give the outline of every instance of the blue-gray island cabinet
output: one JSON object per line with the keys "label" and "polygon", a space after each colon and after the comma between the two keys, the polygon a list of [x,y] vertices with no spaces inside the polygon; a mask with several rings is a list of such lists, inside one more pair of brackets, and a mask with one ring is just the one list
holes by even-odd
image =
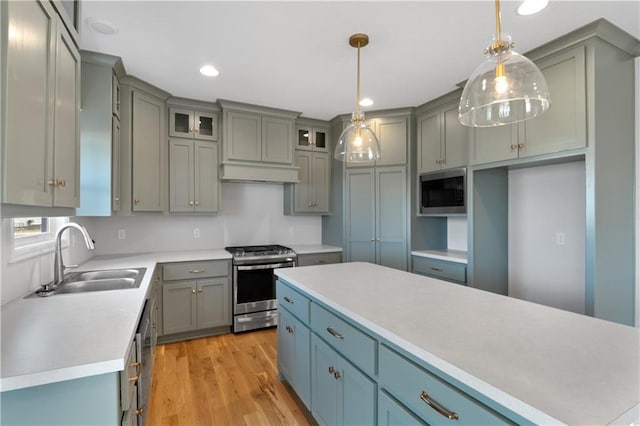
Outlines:
{"label": "blue-gray island cabinet", "polygon": [[278,331],[280,376],[288,380],[319,424],[440,424],[455,420],[457,424],[607,424],[620,421],[637,422],[640,405],[640,333],[638,329],[401,271],[367,263],[346,263],[276,270],[279,306],[283,315]]}

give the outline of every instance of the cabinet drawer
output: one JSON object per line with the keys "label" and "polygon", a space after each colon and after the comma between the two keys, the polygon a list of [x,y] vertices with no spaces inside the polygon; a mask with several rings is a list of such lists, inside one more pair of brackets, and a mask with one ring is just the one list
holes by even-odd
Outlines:
{"label": "cabinet drawer", "polygon": [[124,370],[120,372],[120,398],[122,411],[128,411],[135,402],[136,395],[135,393],[138,375],[139,373],[140,367],[136,360],[136,343],[135,340],[131,343],[127,356]]}
{"label": "cabinet drawer", "polygon": [[413,272],[418,274],[461,283],[466,283],[466,264],[446,261],[418,256],[413,256]]}
{"label": "cabinet drawer", "polygon": [[210,261],[188,262],[184,262],[165,264],[163,268],[163,281],[167,281],[193,279],[197,279],[206,277],[229,276],[230,262],[226,260],[221,260],[219,261]]}
{"label": "cabinet drawer", "polygon": [[[442,423],[449,420],[445,415],[446,413],[457,414],[458,418],[455,424],[489,425],[510,424],[506,419],[474,399],[390,349],[381,345],[379,353],[379,377],[381,386],[420,417],[430,424]],[[443,411],[441,413],[434,407],[438,407]],[[426,401],[430,401],[431,405]]]}
{"label": "cabinet drawer", "polygon": [[283,283],[282,281],[278,280],[276,290],[278,302],[278,306],[286,309],[306,324],[309,324],[309,319],[310,315],[309,311],[310,301],[307,297]]}
{"label": "cabinet drawer", "polygon": [[317,265],[338,263],[342,263],[342,256],[340,252],[330,252],[326,253],[320,253],[306,254],[298,255],[297,262],[297,266],[304,266]]}
{"label": "cabinet drawer", "polygon": [[314,332],[320,336],[343,355],[347,359],[359,367],[366,373],[370,375],[374,375],[375,369],[376,349],[377,345],[375,340],[357,328],[351,325],[337,316],[315,303],[311,303],[311,326]]}

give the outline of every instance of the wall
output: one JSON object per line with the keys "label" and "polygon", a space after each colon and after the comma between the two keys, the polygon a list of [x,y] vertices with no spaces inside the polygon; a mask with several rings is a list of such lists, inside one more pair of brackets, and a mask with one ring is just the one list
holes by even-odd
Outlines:
{"label": "wall", "polygon": [[[156,251],[191,250],[218,248],[233,245],[246,245],[271,243],[288,244],[312,244],[321,242],[321,218],[317,217],[283,216],[283,186],[279,184],[235,183],[222,183],[221,211],[216,216],[174,215],[168,216],[150,215],[122,217],[90,218],[75,218],[74,220],[85,225],[96,242],[96,254],[139,253]],[[118,230],[124,230],[127,238],[118,240]],[[194,228],[199,231],[199,238],[194,237]]]}
{"label": "wall", "polygon": [[638,192],[640,185],[640,122],[637,117],[640,113],[640,56],[635,59],[635,89],[636,143],[636,157],[635,161],[636,169],[636,209],[635,213],[636,237],[636,316],[636,327],[640,327],[640,241],[640,228],[638,225],[638,219],[640,216],[640,195]]}
{"label": "wall", "polygon": [[468,236],[467,225],[468,222],[466,217],[447,217],[447,248],[450,250],[455,250],[468,251],[468,245],[467,234]]}
{"label": "wall", "polygon": [[585,167],[584,161],[563,164],[519,169],[509,171],[509,220],[508,238],[509,250],[509,296],[527,300],[583,314],[585,310]]}

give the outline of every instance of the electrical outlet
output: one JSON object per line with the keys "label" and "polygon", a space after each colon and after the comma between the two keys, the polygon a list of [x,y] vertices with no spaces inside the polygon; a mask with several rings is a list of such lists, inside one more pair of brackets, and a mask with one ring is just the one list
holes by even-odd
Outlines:
{"label": "electrical outlet", "polygon": [[561,232],[557,232],[556,235],[556,244],[559,245],[564,245],[565,243],[565,233]]}
{"label": "electrical outlet", "polygon": [[289,227],[289,233],[292,237],[293,236],[295,231],[294,228],[295,227]]}
{"label": "electrical outlet", "polygon": [[193,238],[200,238],[200,232],[199,228],[194,228],[193,231]]}
{"label": "electrical outlet", "polygon": [[117,236],[118,240],[122,240],[126,239],[126,231],[123,229],[118,229],[117,234]]}

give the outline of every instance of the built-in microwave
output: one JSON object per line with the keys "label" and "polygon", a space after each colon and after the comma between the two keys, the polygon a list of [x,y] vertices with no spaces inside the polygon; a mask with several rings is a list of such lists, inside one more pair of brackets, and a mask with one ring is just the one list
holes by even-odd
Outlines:
{"label": "built-in microwave", "polygon": [[445,215],[466,214],[466,168],[459,168],[450,170],[426,173],[420,175],[420,214]]}

